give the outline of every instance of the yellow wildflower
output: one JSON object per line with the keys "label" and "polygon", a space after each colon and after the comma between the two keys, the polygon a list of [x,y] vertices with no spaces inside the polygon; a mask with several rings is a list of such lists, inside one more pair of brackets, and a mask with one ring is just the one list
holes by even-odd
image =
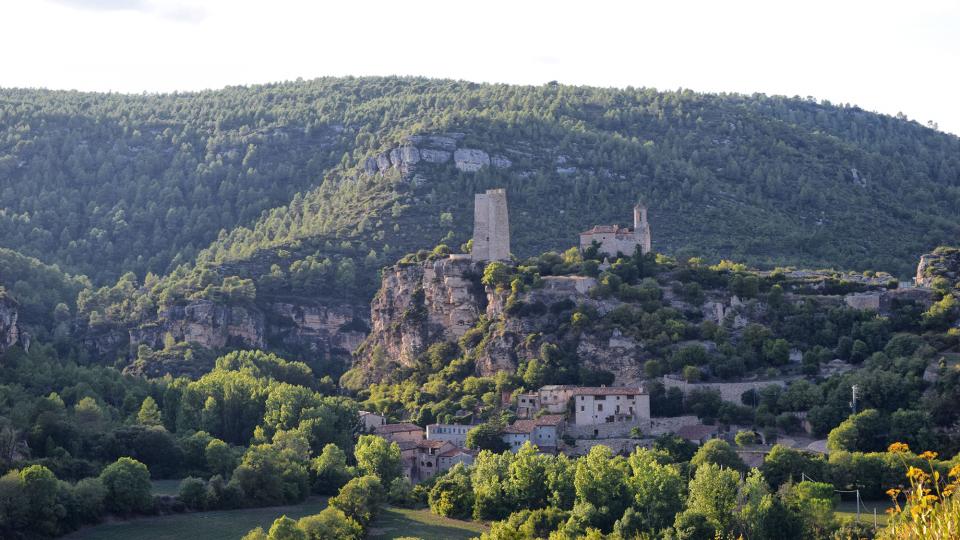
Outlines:
{"label": "yellow wildflower", "polygon": [[905,443],[899,442],[895,442],[888,447],[888,452],[893,453],[897,453],[908,452],[910,451],[909,446]]}

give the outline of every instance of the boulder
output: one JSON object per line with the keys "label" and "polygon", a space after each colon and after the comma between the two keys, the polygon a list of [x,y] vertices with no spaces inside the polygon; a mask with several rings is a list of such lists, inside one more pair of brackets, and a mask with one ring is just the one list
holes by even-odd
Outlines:
{"label": "boulder", "polygon": [[461,148],[454,151],[454,159],[456,168],[464,172],[475,172],[486,166],[490,166],[490,156],[485,152],[479,149]]}

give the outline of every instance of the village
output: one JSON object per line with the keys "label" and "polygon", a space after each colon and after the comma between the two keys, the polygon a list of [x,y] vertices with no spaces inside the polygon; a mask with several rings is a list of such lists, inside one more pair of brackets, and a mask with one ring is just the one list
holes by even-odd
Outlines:
{"label": "village", "polygon": [[[736,433],[749,427],[707,425],[692,415],[652,418],[649,390],[642,383],[631,386],[599,386],[545,385],[538,389],[506,393],[501,396],[500,408],[511,413],[514,419],[498,433],[505,449],[516,450],[529,442],[542,453],[576,456],[584,455],[595,445],[602,444],[621,454],[627,454],[639,446],[652,447],[655,437],[672,434],[699,446],[712,438],[725,437],[732,440]],[[361,417],[364,431],[384,438],[400,447],[405,476],[414,482],[421,482],[446,471],[458,463],[472,464],[478,450],[467,448],[468,433],[478,425],[434,423],[424,428],[409,422],[390,423],[384,415],[362,410]],[[473,246],[471,253],[450,255],[455,259],[471,259],[477,262],[506,261],[511,257],[508,213],[505,189],[495,189],[476,195]],[[580,234],[579,244],[581,251],[595,246],[600,254],[610,258],[639,249],[643,254],[651,251],[651,235],[645,206],[637,203],[633,212],[633,226],[598,225]],[[757,391],[772,385],[783,387],[789,382],[783,379],[736,382],[692,383],[668,375],[660,378],[665,388],[674,388],[686,395],[693,391],[707,389],[719,393],[722,400],[739,404],[744,392]],[[824,442],[798,437],[778,442],[815,451],[823,451]],[[764,445],[738,449],[745,462],[761,462],[765,453]]]}

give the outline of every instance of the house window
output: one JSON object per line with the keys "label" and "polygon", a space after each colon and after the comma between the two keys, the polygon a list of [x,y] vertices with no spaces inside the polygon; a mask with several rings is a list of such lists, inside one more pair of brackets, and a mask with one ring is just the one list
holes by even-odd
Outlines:
{"label": "house window", "polygon": [[582,412],[585,411],[585,406],[581,405],[581,410]]}
{"label": "house window", "polygon": [[603,404],[601,403],[602,404],[597,404],[597,411],[603,411]]}

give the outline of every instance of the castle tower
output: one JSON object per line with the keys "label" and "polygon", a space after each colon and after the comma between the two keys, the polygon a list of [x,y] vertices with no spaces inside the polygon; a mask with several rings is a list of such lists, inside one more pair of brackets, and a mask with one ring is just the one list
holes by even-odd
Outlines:
{"label": "castle tower", "polygon": [[475,214],[472,259],[476,261],[504,261],[510,259],[510,241],[509,224],[506,192],[503,188],[488,190],[483,194],[475,194]]}
{"label": "castle tower", "polygon": [[637,243],[641,246],[642,254],[650,253],[652,249],[651,233],[649,224],[647,218],[647,207],[638,203],[634,208],[634,232]]}

